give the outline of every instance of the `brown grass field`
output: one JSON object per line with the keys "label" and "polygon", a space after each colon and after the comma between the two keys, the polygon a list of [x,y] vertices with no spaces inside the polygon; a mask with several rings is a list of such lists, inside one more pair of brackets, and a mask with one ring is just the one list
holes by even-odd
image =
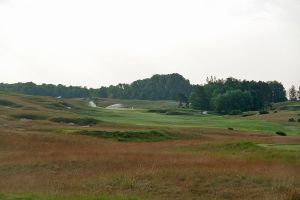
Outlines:
{"label": "brown grass field", "polygon": [[[53,110],[43,107],[41,102],[56,102],[56,99],[40,97],[36,98],[2,94],[1,98],[12,101],[23,106],[14,108],[0,107],[0,199],[168,199],[254,199],[277,200],[295,200],[300,199],[300,139],[299,135],[278,136],[269,132],[237,130],[231,131],[226,129],[198,127],[178,127],[164,126],[159,129],[177,134],[177,139],[166,140],[155,142],[123,142],[85,135],[77,134],[75,130],[104,130],[108,131],[123,130],[132,130],[136,131],[157,129],[157,127],[120,123],[102,122],[92,126],[84,126],[56,123],[46,120],[33,120],[17,119],[10,117],[20,113],[28,112],[50,117],[57,116],[75,117],[80,115],[64,110]],[[286,112],[280,117],[273,120],[279,123],[281,118],[285,118]],[[79,107],[84,104],[76,102]],[[267,119],[272,121],[272,116]]]}

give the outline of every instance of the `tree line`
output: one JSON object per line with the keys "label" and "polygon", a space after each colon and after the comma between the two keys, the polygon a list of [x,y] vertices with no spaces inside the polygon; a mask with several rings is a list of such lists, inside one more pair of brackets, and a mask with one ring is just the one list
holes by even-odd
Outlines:
{"label": "tree line", "polygon": [[135,81],[130,84],[119,84],[114,86],[112,85],[108,87],[103,87],[96,89],[91,88],[89,89],[85,87],[57,85],[49,84],[44,84],[38,85],[32,82],[10,84],[0,83],[0,90],[4,91],[8,91],[26,94],[30,95],[49,96],[56,97],[60,96],[64,98],[76,98],[95,97],[108,98],[131,99],[154,100],[175,100],[178,94],[181,93],[186,96],[190,95],[192,88],[192,86],[189,81],[179,74],[173,73],[175,74],[159,75],[154,75],[150,78]]}
{"label": "tree line", "polygon": [[286,92],[282,84],[276,81],[262,82],[264,81],[255,81],[239,80],[234,78],[220,79],[217,80],[215,77],[207,78],[207,83],[203,85],[195,85],[190,97],[191,105],[194,109],[205,110],[214,110],[223,113],[229,113],[232,111],[239,111],[262,110],[266,110],[268,106],[272,103],[282,102],[287,100],[286,96]]}
{"label": "tree line", "polygon": [[[56,97],[60,96],[64,98],[92,98],[96,97],[107,98],[132,99],[153,100],[177,100],[181,107],[190,107],[200,110],[214,110],[219,112],[228,113],[234,110],[246,111],[253,110],[264,110],[272,103],[287,101],[286,92],[282,84],[276,81],[257,81],[239,80],[234,78],[220,79],[213,77],[207,78],[206,84],[200,85],[193,85],[180,74],[175,73],[164,75],[154,75],[150,78],[135,81],[130,84],[120,84],[113,86],[97,88],[97,89],[83,87],[46,84],[37,85],[31,82],[10,84],[0,83],[0,90],[9,91],[32,95],[49,96]],[[291,100],[297,99],[298,93],[295,88],[289,90],[289,95]]]}

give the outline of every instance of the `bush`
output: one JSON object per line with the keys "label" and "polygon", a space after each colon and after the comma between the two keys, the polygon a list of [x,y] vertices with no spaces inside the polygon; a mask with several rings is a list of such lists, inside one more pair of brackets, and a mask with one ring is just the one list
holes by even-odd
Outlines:
{"label": "bush", "polygon": [[84,126],[89,125],[93,125],[98,123],[100,121],[93,118],[70,118],[58,117],[56,118],[51,118],[50,121],[60,123],[72,123],[78,125]]}
{"label": "bush", "polygon": [[300,119],[298,119],[297,122],[300,122]]}
{"label": "bush", "polygon": [[276,134],[282,136],[286,136],[287,134],[286,133],[281,131],[277,131]]}
{"label": "bush", "polygon": [[273,113],[277,113],[279,112],[275,110]]}
{"label": "bush", "polygon": [[230,127],[229,126],[228,130],[234,130],[234,128]]}
{"label": "bush", "polygon": [[151,142],[169,140],[175,139],[178,137],[175,135],[167,132],[157,131],[156,130],[144,131],[105,131],[97,130],[93,131],[89,130],[83,130],[78,132],[78,134],[103,138],[110,139],[122,142]]}
{"label": "bush", "polygon": [[293,118],[289,118],[288,121],[290,122],[294,122],[297,121]]}
{"label": "bush", "polygon": [[261,115],[265,114],[269,114],[269,112],[267,111],[259,111],[260,116]]}
{"label": "bush", "polygon": [[165,113],[168,111],[165,109],[149,109],[148,112],[155,113]]}
{"label": "bush", "polygon": [[238,115],[242,114],[242,111],[240,110],[231,110],[229,113],[229,115]]}
{"label": "bush", "polygon": [[180,111],[172,110],[174,111],[171,110],[169,111],[168,112],[167,110],[166,115],[193,115],[193,113],[189,112]]}
{"label": "bush", "polygon": [[15,114],[17,115],[13,115],[11,116],[18,119],[22,119],[37,120],[42,120],[47,119],[47,117],[42,115],[30,114]]}

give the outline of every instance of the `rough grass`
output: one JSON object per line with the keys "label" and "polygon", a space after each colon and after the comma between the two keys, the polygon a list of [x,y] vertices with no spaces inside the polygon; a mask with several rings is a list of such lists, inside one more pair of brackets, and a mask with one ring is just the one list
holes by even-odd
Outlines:
{"label": "rough grass", "polygon": [[68,103],[64,102],[53,102],[51,103],[47,103],[45,106],[46,108],[55,109],[61,110],[70,109],[72,108],[72,105]]}
{"label": "rough grass", "polygon": [[22,106],[18,104],[11,101],[6,100],[2,99],[0,99],[0,106],[15,107],[22,107]]}
{"label": "rough grass", "polygon": [[[264,115],[245,116],[189,115],[170,115],[146,112],[149,108],[165,109],[171,109],[157,106],[161,103],[148,101],[148,109],[118,110],[110,110],[99,108],[93,109],[87,106],[87,101],[79,99],[70,99],[65,101],[77,109],[65,109],[45,108],[46,104],[63,101],[54,98],[13,95],[5,95],[0,97],[23,106],[11,109],[0,106],[0,191],[0,198],[12,200],[19,199],[65,200],[74,199],[138,199],[152,200],[213,199],[241,199],[290,200],[299,199],[300,194],[299,143],[299,123],[288,123],[287,118],[296,117],[298,113],[294,111],[281,111]],[[11,115],[25,114],[48,115],[50,119],[56,117],[76,119],[81,118],[93,118],[104,121],[91,126],[70,126],[65,123],[53,123],[48,120],[37,120],[23,123],[18,120],[11,120]],[[286,132],[288,136],[282,137],[274,133],[279,130]],[[152,139],[158,137],[160,141],[153,142],[147,140],[150,135]],[[139,103],[142,109],[144,101],[132,101],[132,103]],[[151,136],[150,130],[158,131]],[[23,110],[30,107],[36,111]],[[82,131],[88,135],[77,134]],[[111,103],[109,99],[105,99],[106,103]],[[228,127],[234,128],[234,131],[228,130]],[[119,138],[127,142],[118,142]],[[163,106],[170,105],[168,101]]]}
{"label": "rough grass", "polygon": [[51,194],[47,195],[25,194],[16,195],[12,194],[1,194],[0,192],[0,200],[137,200],[137,198],[133,197],[120,196],[112,195],[108,195],[88,196],[78,196],[80,195],[75,196],[67,195],[69,196],[50,195]]}
{"label": "rough grass", "polygon": [[274,104],[274,108],[278,110],[294,111],[300,111],[300,101],[289,101],[285,102]]}

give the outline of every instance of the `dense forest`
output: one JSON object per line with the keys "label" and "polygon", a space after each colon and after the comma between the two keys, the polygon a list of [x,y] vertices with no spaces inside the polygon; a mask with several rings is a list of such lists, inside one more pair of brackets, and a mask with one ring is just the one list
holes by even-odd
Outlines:
{"label": "dense forest", "polygon": [[130,84],[119,84],[115,86],[103,87],[96,89],[89,89],[85,87],[79,87],[59,85],[47,84],[38,85],[32,82],[24,83],[8,84],[0,83],[0,90],[4,91],[8,91],[32,95],[49,96],[56,97],[60,96],[64,98],[71,98],[94,97],[110,98],[129,99],[156,100],[175,100],[178,94],[182,93],[186,96],[189,96],[192,90],[192,86],[189,81],[182,76],[178,74],[170,74],[166,75],[155,75],[150,78],[135,81]]}
{"label": "dense forest", "polygon": [[240,80],[232,78],[228,78],[225,80],[220,79],[218,80],[214,77],[208,78],[206,84],[193,86],[193,90],[190,99],[192,107],[196,109],[203,110],[215,110],[221,112],[228,113],[235,110],[236,111],[262,110],[266,110],[268,106],[272,103],[282,102],[287,100],[286,96],[286,92],[282,84],[276,81],[271,81],[267,82],[259,81],[258,82],[254,81]]}
{"label": "dense forest", "polygon": [[60,96],[64,98],[93,98],[97,97],[108,98],[131,99],[154,100],[178,100],[181,107],[191,107],[195,109],[204,110],[214,110],[219,112],[228,113],[234,110],[244,111],[253,110],[264,110],[272,103],[287,101],[286,92],[282,84],[276,81],[268,81],[270,82],[239,80],[234,78],[220,79],[213,77],[207,78],[206,84],[200,85],[193,85],[181,75],[176,73],[164,75],[154,75],[150,78],[135,81],[130,84],[119,84],[115,86],[103,87],[96,89],[89,89],[85,87],[81,87],[47,84],[38,85],[31,82],[10,84],[0,83],[0,90],[22,93],[32,95],[51,96],[56,97]]}

